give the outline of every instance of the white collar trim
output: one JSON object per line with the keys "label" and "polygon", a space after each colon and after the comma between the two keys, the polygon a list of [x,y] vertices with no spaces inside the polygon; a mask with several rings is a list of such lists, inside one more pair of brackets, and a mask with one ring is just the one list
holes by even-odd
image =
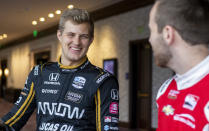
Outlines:
{"label": "white collar trim", "polygon": [[182,90],[188,88],[192,86],[198,82],[203,78],[209,73],[209,56],[207,56],[203,61],[188,71],[182,75],[175,74],[177,75],[173,78],[175,79],[177,84],[177,88],[178,90]]}

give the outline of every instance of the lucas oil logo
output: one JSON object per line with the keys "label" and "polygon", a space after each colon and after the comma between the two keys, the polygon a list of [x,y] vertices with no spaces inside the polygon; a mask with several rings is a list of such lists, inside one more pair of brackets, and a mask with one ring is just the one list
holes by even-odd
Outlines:
{"label": "lucas oil logo", "polygon": [[71,125],[56,123],[47,123],[43,122],[39,127],[39,130],[42,131],[73,131],[73,128],[75,128]]}
{"label": "lucas oil logo", "polygon": [[76,76],[73,81],[72,86],[78,89],[82,89],[84,87],[86,80],[85,78],[80,76]]}

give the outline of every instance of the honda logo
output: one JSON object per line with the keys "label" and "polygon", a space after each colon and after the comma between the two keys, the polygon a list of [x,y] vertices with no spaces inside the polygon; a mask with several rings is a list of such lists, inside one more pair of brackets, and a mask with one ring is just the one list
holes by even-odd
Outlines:
{"label": "honda logo", "polygon": [[111,92],[111,98],[114,100],[119,100],[119,94],[117,89],[112,89]]}
{"label": "honda logo", "polygon": [[59,77],[59,73],[51,73],[49,76],[49,81],[58,81]]}

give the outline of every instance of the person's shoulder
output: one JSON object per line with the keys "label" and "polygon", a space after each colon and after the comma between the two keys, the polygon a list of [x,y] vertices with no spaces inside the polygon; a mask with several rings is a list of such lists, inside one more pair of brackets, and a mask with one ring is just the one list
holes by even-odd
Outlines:
{"label": "person's shoulder", "polygon": [[112,74],[105,70],[97,66],[93,65],[92,64],[90,68],[91,74],[93,74],[95,78],[96,79],[94,79],[96,83],[96,84],[100,84],[101,83],[107,79],[109,78],[113,78],[116,79]]}
{"label": "person's shoulder", "polygon": [[35,65],[32,70],[31,73],[35,76],[39,75],[43,70],[49,68],[53,68],[57,67],[57,63],[55,62],[45,62],[47,63]]}
{"label": "person's shoulder", "polygon": [[47,62],[43,64],[40,65],[43,67],[48,67],[57,66],[57,62]]}
{"label": "person's shoulder", "polygon": [[42,72],[43,70],[44,69],[50,69],[57,68],[58,67],[58,63],[56,62],[47,62],[45,63],[40,65],[41,69]]}
{"label": "person's shoulder", "polygon": [[113,80],[117,81],[116,77],[114,75],[107,71],[101,68],[97,67],[96,68],[99,72],[96,78],[96,83],[98,84],[106,80],[107,79],[113,79]]}
{"label": "person's shoulder", "polygon": [[103,69],[97,66],[91,64],[89,69],[90,69],[91,72],[96,74],[97,75],[105,74],[106,73],[110,74],[110,73]]}
{"label": "person's shoulder", "polygon": [[158,91],[156,99],[157,99],[166,92],[166,91],[173,79],[173,77],[168,79],[161,85],[161,86]]}

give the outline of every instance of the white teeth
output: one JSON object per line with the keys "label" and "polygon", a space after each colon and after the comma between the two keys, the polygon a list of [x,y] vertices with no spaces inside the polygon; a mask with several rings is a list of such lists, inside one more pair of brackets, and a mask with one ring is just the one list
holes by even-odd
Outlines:
{"label": "white teeth", "polygon": [[77,48],[72,47],[70,48],[77,51],[81,49],[79,48]]}

